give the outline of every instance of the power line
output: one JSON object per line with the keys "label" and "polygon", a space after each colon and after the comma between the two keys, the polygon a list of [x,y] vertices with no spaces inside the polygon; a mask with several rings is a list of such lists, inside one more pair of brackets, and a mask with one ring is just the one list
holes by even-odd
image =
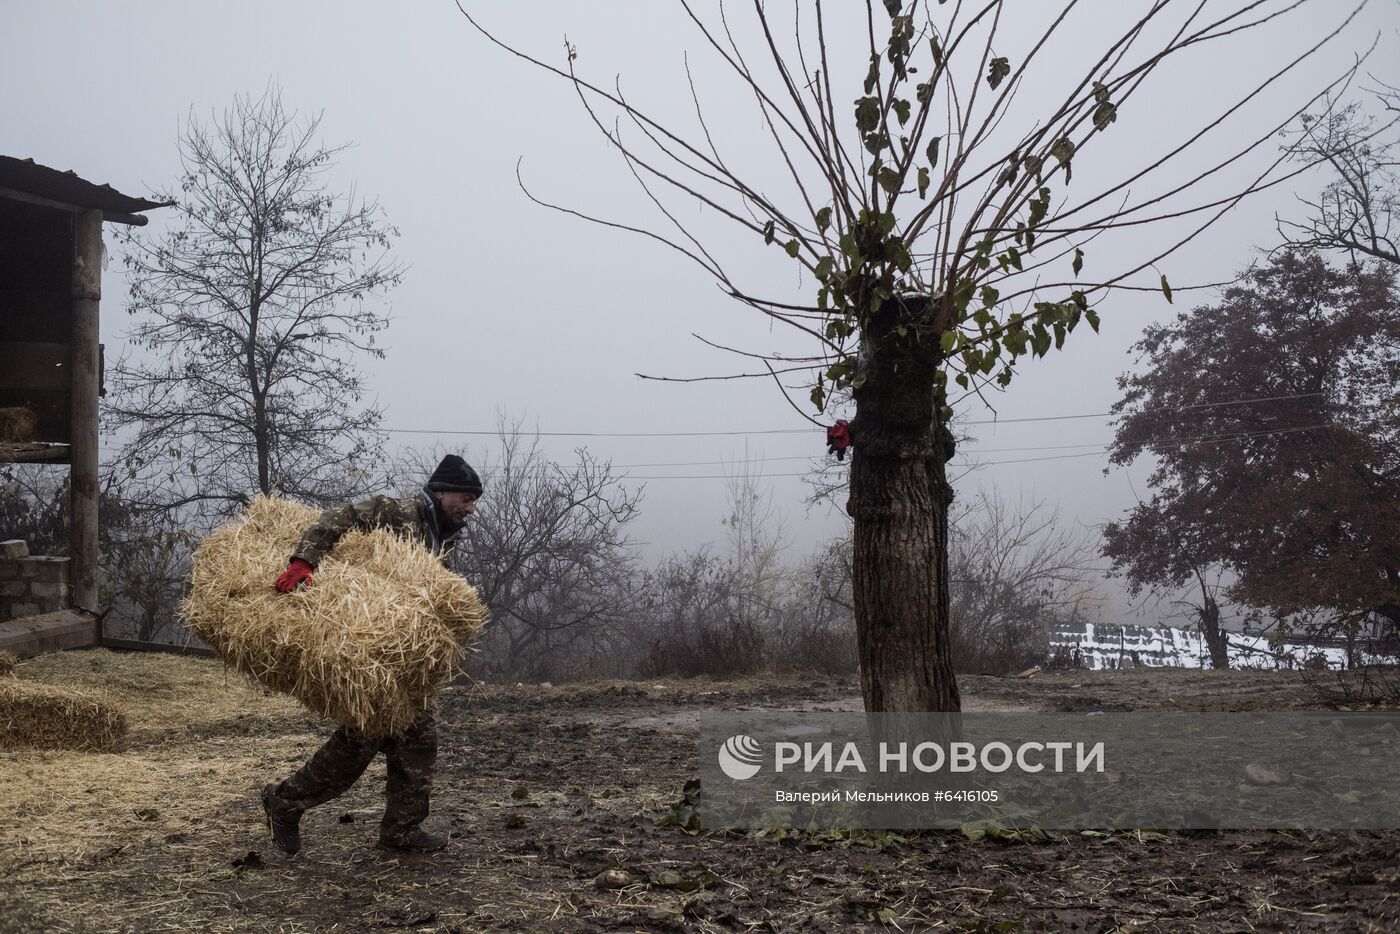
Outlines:
{"label": "power line", "polygon": [[1188,404],[1141,410],[1129,413],[1119,413],[1107,412],[1070,415],[981,420],[969,421],[960,424],[1004,424],[1078,419],[1101,417],[1121,417],[1125,414],[1140,415],[1203,408],[1209,408],[1248,404],[1259,402],[1283,401],[1317,397],[1324,394],[1319,392],[1265,397],[1243,398],[1216,402]]}
{"label": "power line", "polygon": [[[949,462],[953,467],[964,467],[996,466],[1003,464],[1013,464],[1052,460],[1100,456],[1105,452],[1100,450],[1076,454],[987,462],[983,463]],[[730,475],[659,475],[657,476],[630,476],[619,478],[629,480],[692,479],[731,479]],[[761,474],[752,479],[759,480],[811,476],[810,472]]]}
{"label": "power line", "polygon": [[459,436],[558,437],[638,438],[643,437],[706,437],[793,434],[812,434],[822,429],[783,429],[724,431],[658,432],[559,432],[490,430],[492,431],[383,428],[379,430],[392,434],[434,434]]}
{"label": "power line", "polygon": [[[1130,446],[1145,450],[1154,446],[1184,446],[1194,444],[1207,444],[1247,438],[1286,434],[1332,427],[1327,423],[1278,429],[1263,429],[1254,431],[1202,436],[1182,439],[1152,439],[1125,443]],[[1083,454],[1053,456],[1005,461],[990,462],[989,465],[1000,463],[1019,463],[1087,456],[1106,453],[1110,445],[1102,445],[1099,450],[1087,452]],[[1081,445],[1069,445],[1062,447],[1073,448]],[[979,452],[972,451],[966,453],[975,454]]]}
{"label": "power line", "polygon": [[[794,434],[809,435],[821,432],[821,428],[804,428],[714,431],[669,432],[552,432],[530,431],[422,429],[412,428],[381,428],[387,434],[422,434],[488,437],[579,437],[600,438],[737,437],[741,436]],[[1154,414],[1164,412],[1302,399],[1316,397],[1323,393],[1314,393],[1233,399],[1216,402],[1188,404],[1145,410],[1131,414]],[[1002,425],[1092,418],[1117,417],[1112,411],[1076,414],[976,420],[954,423],[958,425]],[[1094,446],[1090,443],[1077,445],[1016,447],[985,449],[988,453],[1065,449]],[[685,462],[630,465],[637,467],[670,466],[714,466],[729,462]],[[806,456],[789,458],[770,458],[766,460],[806,460]]]}
{"label": "power line", "polygon": [[[1254,437],[1286,434],[1332,427],[1324,424],[1278,429],[1270,429],[1176,440],[1160,439],[1133,443],[1144,448],[1154,445],[1171,445],[1208,444]],[[1108,452],[1108,446],[1102,444],[1095,450],[1078,453],[982,462],[948,462],[957,467],[971,467],[994,466],[1102,456]],[[618,477],[625,480],[706,479],[732,479],[731,474],[715,475],[651,475]],[[753,478],[758,480],[810,476],[811,472],[761,474]],[[639,465],[633,466],[692,466],[686,463]],[[554,466],[539,467],[540,473],[552,471]],[[750,464],[763,464],[764,460],[752,460],[741,463]],[[626,469],[626,465],[607,465],[615,469]],[[774,458],[768,460],[790,460],[795,458]],[[567,466],[559,465],[559,469],[568,470]],[[486,470],[492,469],[487,465],[482,468]]]}
{"label": "power line", "polygon": [[[1108,451],[1110,444],[1096,442],[1079,444],[1014,447],[960,451],[963,457],[983,453],[1010,453],[1023,451],[1093,449],[1079,453],[981,462],[949,462],[960,467],[992,466],[1100,456]],[[1331,427],[1325,424],[1199,436],[1181,439],[1150,439],[1130,443],[1141,449],[1162,445],[1183,446],[1191,444],[1205,444],[1273,435],[1280,435]],[[783,457],[691,462],[659,462],[617,465],[601,461],[595,464],[617,470],[665,467],[721,466],[750,466],[778,462],[814,460],[812,456]],[[630,476],[620,479],[639,480],[686,479],[731,479],[729,474],[715,475],[654,475]],[[535,474],[551,473],[557,470],[577,469],[586,465],[558,465],[548,464],[532,468]],[[762,474],[756,479],[780,478],[809,476],[810,472]],[[489,463],[483,466],[484,471],[492,469]]]}
{"label": "power line", "polygon": [[[810,434],[821,432],[821,428],[765,429],[718,431],[657,432],[550,432],[527,430],[459,430],[404,428],[383,428],[379,430],[392,434],[428,434],[462,436],[639,438],[662,437],[726,437],[755,435]],[[1216,402],[1187,404],[1139,411],[1130,414],[1155,414],[1164,412],[1302,399],[1316,397],[1323,393],[1313,393],[1234,399]],[[1098,412],[1076,414],[977,420],[954,423],[968,425],[995,425],[1111,417],[1119,417],[1125,413]]]}

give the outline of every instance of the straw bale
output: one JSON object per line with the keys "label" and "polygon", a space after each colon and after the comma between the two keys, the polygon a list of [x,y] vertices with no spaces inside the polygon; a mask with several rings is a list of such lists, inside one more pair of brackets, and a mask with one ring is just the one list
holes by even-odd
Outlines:
{"label": "straw bale", "polygon": [[[20,664],[23,681],[99,692],[123,711],[130,729],[120,752],[12,749],[0,741],[0,879],[15,867],[28,866],[27,872],[64,874],[80,854],[115,852],[150,835],[206,833],[216,851],[251,828],[248,815],[258,813],[257,791],[266,781],[295,770],[324,739],[324,730],[302,705],[231,672],[219,660],[151,652],[124,653],[103,649],[41,654]],[[4,923],[5,884],[0,884],[0,930],[9,930]],[[106,930],[146,930],[145,926],[111,923]]]}
{"label": "straw bale", "polygon": [[320,515],[315,509],[293,502],[260,496],[243,515],[206,538],[195,552],[191,592],[182,609],[190,629],[216,649],[227,665],[270,688],[291,695],[316,712],[374,735],[389,735],[405,729],[453,674],[464,652],[481,629],[486,612],[474,588],[446,569],[428,549],[385,530],[348,533],[318,568],[312,582],[291,594],[279,594],[272,586],[303,532]]}
{"label": "straw bale", "polygon": [[122,652],[98,648],[77,651],[47,653],[22,662],[24,680],[102,693],[122,709],[130,726],[127,750],[152,744],[179,743],[181,734],[214,728],[218,733],[239,730],[256,723],[275,730],[308,728],[312,721],[304,707],[292,699],[272,692],[229,670],[220,660],[153,652]]}
{"label": "straw bale", "polygon": [[101,694],[12,678],[0,679],[0,749],[30,748],[99,751],[114,751],[121,748],[129,727],[122,711]]}
{"label": "straw bale", "polygon": [[24,407],[0,407],[0,443],[22,443],[32,441],[38,428],[38,416],[31,410]]}
{"label": "straw bale", "polygon": [[7,650],[0,650],[0,677],[9,676],[14,674],[18,663],[18,658],[14,653]]}

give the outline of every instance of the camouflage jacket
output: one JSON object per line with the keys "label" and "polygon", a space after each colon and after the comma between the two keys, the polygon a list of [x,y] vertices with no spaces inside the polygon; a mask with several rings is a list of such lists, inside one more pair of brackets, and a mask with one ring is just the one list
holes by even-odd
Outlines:
{"label": "camouflage jacket", "polygon": [[425,489],[416,494],[401,498],[379,495],[357,503],[348,503],[325,510],[313,525],[304,532],[292,557],[301,559],[316,567],[346,533],[357,530],[366,531],[381,527],[422,544],[435,554],[440,554],[445,564],[462,531],[462,526],[453,526],[438,510],[435,498]]}

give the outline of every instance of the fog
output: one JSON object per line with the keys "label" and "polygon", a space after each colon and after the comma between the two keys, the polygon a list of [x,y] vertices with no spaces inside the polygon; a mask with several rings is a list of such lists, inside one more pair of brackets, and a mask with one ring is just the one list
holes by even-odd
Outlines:
{"label": "fog", "polygon": [[[39,161],[138,196],[175,183],[179,172],[176,138],[190,117],[206,120],[240,94],[279,85],[287,107],[324,114],[325,142],[354,141],[331,175],[335,185],[378,200],[401,233],[393,253],[410,268],[388,300],[387,360],[363,362],[394,444],[453,444],[474,463],[489,463],[497,450],[487,433],[502,412],[540,430],[549,455],[569,463],[578,444],[613,462],[647,491],[635,534],[652,555],[721,539],[726,475],[747,468],[763,476],[797,555],[841,531],[845,519],[824,504],[809,508],[803,476],[824,450],[823,434],[795,412],[768,378],[685,383],[641,380],[637,373],[676,378],[752,372],[755,363],[705,346],[691,334],[752,352],[804,352],[804,340],[724,295],[711,277],[680,254],[635,233],[601,227],[530,203],[516,174],[543,200],[659,232],[669,226],[591,121],[569,83],[513,58],[472,29],[453,3],[67,3],[0,7],[0,153]],[[1313,193],[1325,180],[1313,172],[1248,200],[1159,266],[1177,290],[1173,307],[1156,292],[1118,292],[1101,307],[1102,332],[1077,331],[1062,350],[1026,364],[1008,391],[962,404],[970,439],[957,460],[985,465],[958,475],[960,491],[986,486],[1057,503],[1065,520],[1092,528],[1118,516],[1145,492],[1146,462],[1104,473],[1116,377],[1133,363],[1128,350],[1146,324],[1211,298],[1186,286],[1225,280],[1277,243],[1274,214],[1296,215],[1295,193]],[[467,4],[502,39],[562,67],[567,36],[581,74],[609,88],[616,77],[631,101],[688,133],[699,133],[685,73],[688,61],[717,148],[779,197],[790,186],[756,108],[676,4],[654,2]],[[1216,116],[1235,98],[1343,21],[1349,4],[1309,3],[1281,22],[1165,66],[1074,171],[1085,185],[1128,174]],[[1158,189],[1181,179],[1272,126],[1336,76],[1379,36],[1368,70],[1395,83],[1400,5],[1372,1],[1338,38],[1159,177]],[[786,301],[812,297],[816,287],[780,252],[709,212],[674,196],[666,203],[755,295]],[[1134,5],[1095,0],[1077,14],[1057,57],[1073,73]],[[1193,229],[1186,223],[1150,234],[1119,231],[1087,249],[1086,271],[1124,269]],[[127,328],[120,263],[113,261],[105,279],[102,337],[112,355]],[[998,41],[998,53],[1015,56],[1034,36],[1046,6],[1020,2]],[[864,34],[849,31],[833,37],[833,56],[848,61],[852,100],[863,68]],[[1213,191],[1236,190],[1278,153],[1271,141]],[[1110,613],[1124,614],[1128,605],[1110,581],[1103,586]],[[1018,102],[1028,112],[1054,88],[1037,85]],[[728,9],[736,32],[749,22],[744,4]]]}

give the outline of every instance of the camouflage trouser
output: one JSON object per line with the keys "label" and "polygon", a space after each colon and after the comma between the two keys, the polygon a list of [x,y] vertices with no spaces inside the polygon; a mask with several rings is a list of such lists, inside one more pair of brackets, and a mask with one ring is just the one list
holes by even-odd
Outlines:
{"label": "camouflage trouser", "polygon": [[378,752],[383,751],[387,762],[386,808],[381,827],[381,837],[388,839],[400,839],[419,825],[428,815],[433,769],[437,748],[435,721],[431,710],[424,710],[405,731],[390,737],[371,737],[342,725],[302,768],[275,788],[275,795],[300,812],[331,800],[348,790],[365,770]]}

